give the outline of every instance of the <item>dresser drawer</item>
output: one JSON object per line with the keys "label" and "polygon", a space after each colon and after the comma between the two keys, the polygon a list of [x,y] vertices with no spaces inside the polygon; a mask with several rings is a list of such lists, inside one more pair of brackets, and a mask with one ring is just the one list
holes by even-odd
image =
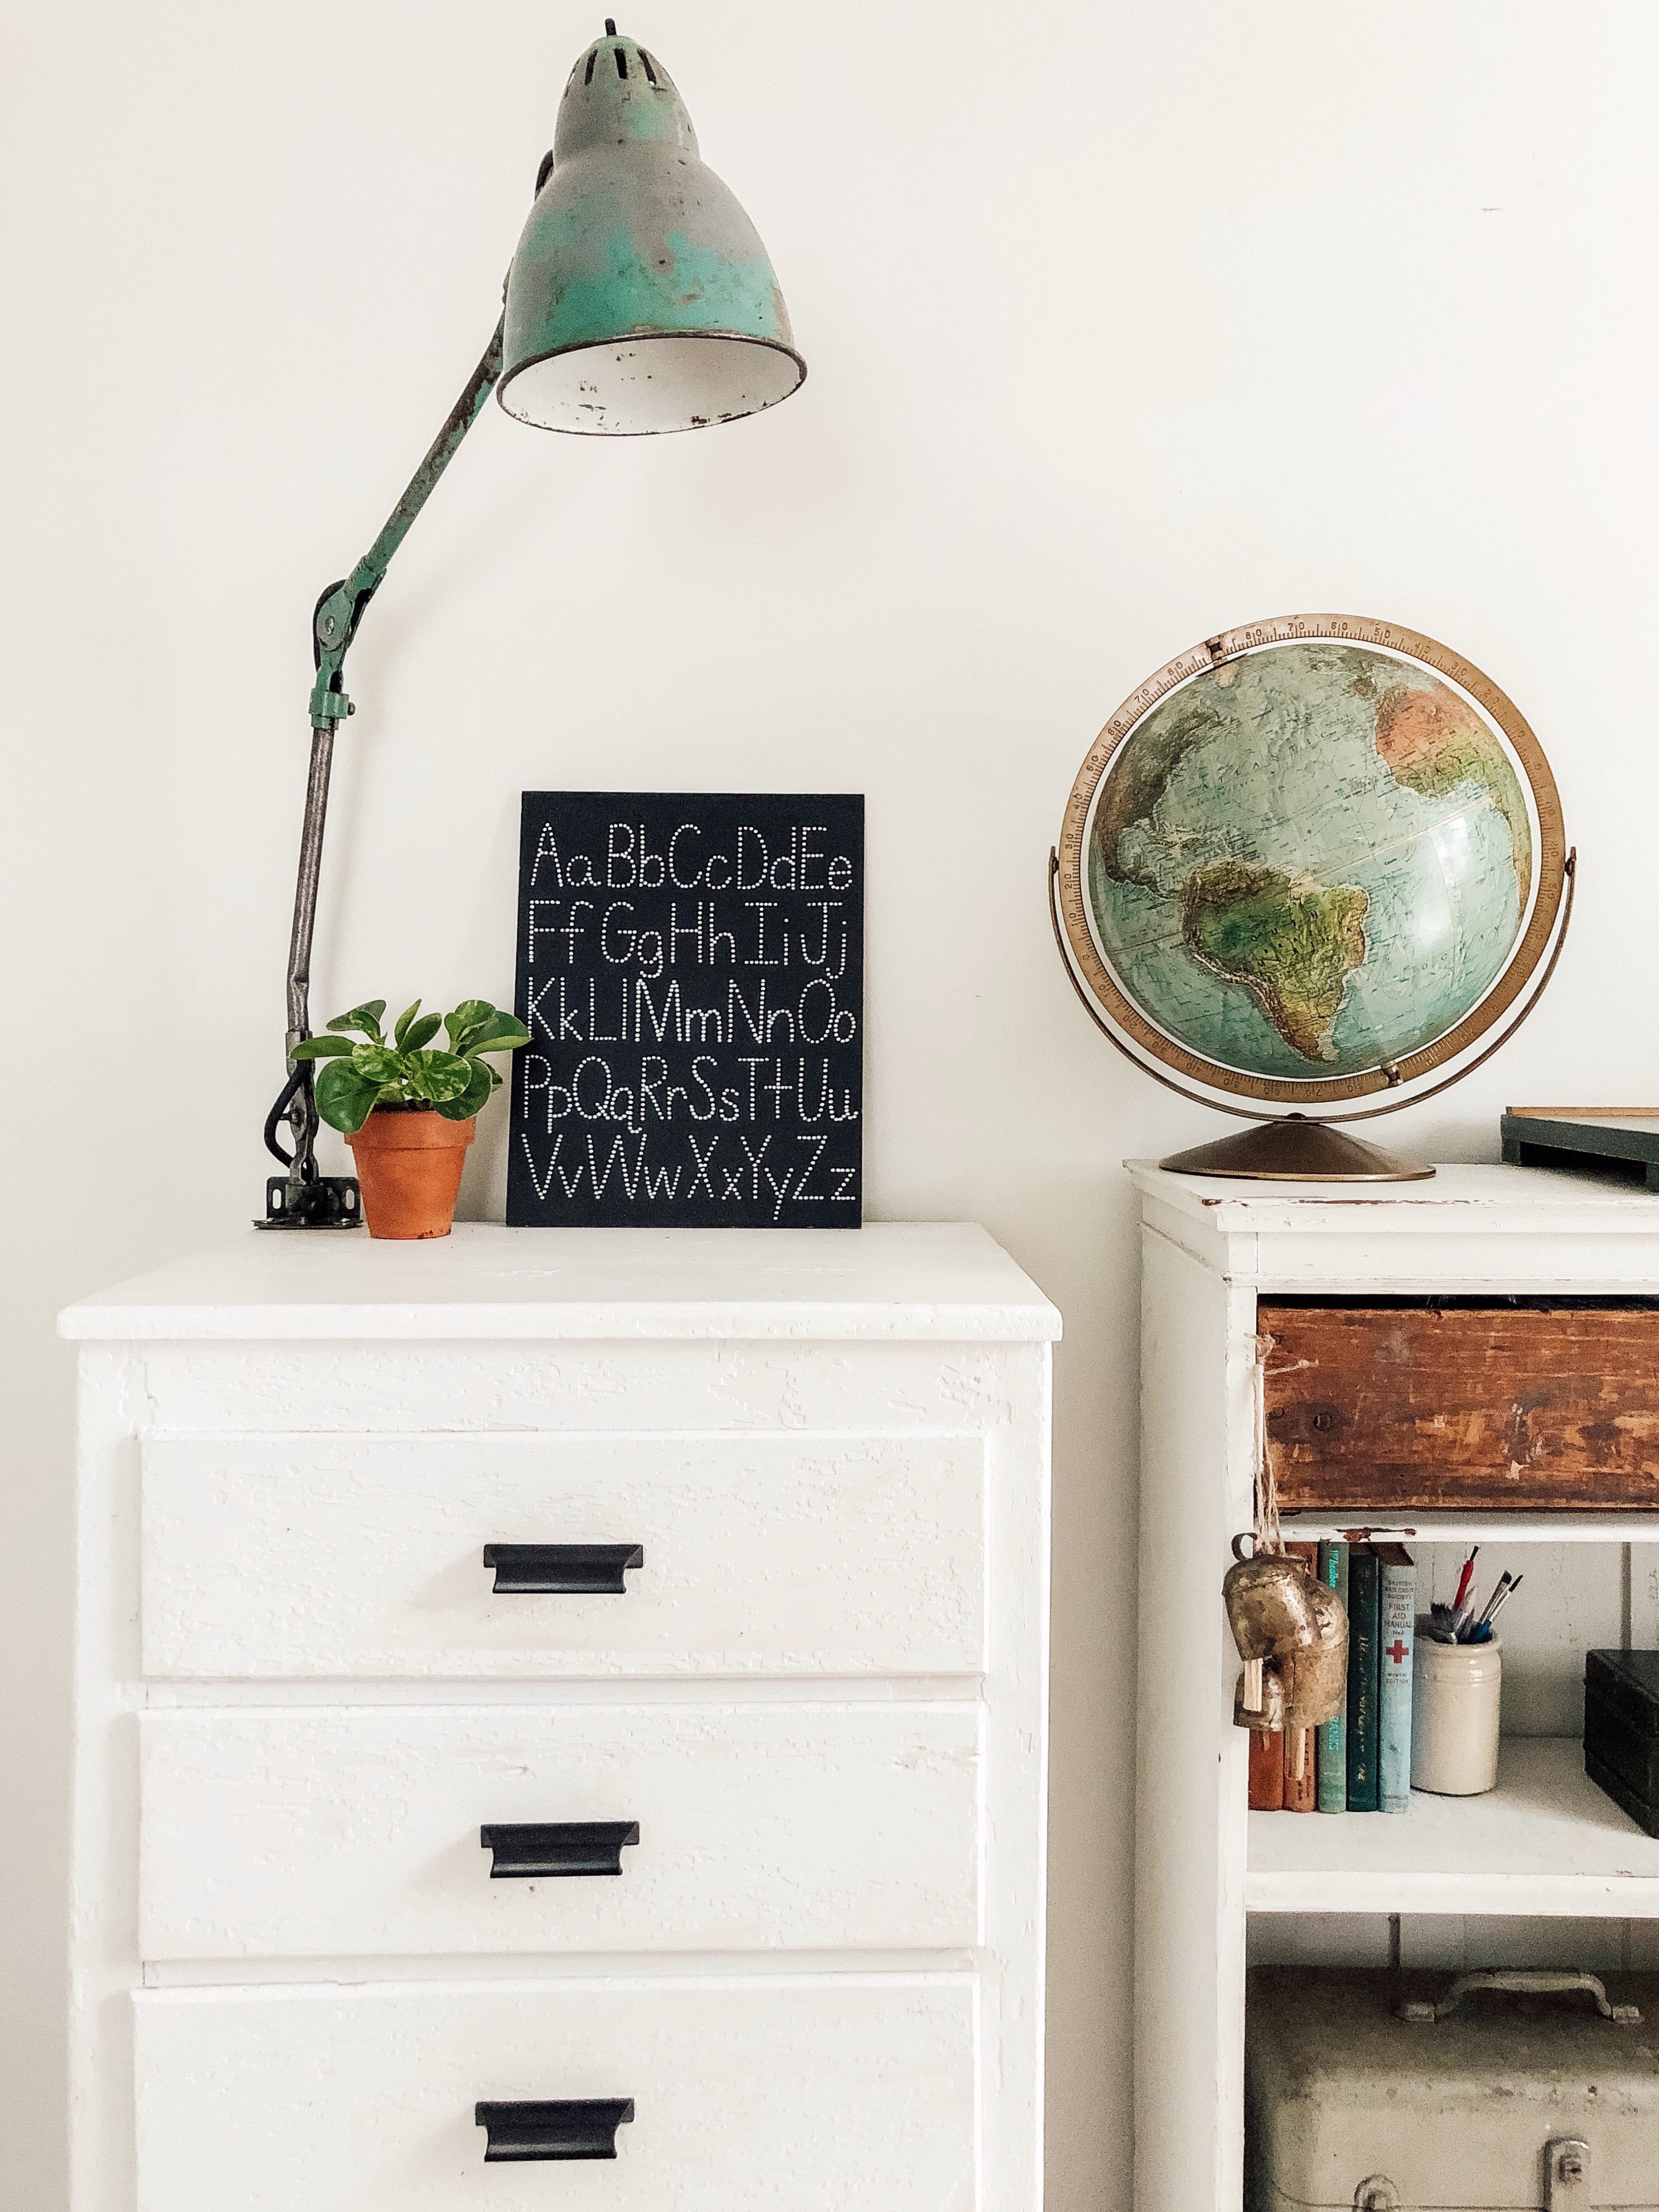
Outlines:
{"label": "dresser drawer", "polygon": [[[980,1436],[847,1437],[764,1435],[554,1437],[316,1435],[150,1438],[142,1447],[142,1621],[143,1669],[151,1678],[868,1675],[975,1674],[984,1668],[985,1443]],[[640,1547],[643,1561],[609,1595],[498,1593],[483,1552],[499,1545]]]}
{"label": "dresser drawer", "polygon": [[[141,1716],[140,1953],[149,1960],[697,1950],[968,1948],[979,1942],[981,1712],[977,1705],[703,1704],[268,1711],[179,1711]],[[620,1864],[621,1873],[492,1876],[492,1864],[545,1865]],[[586,1835],[498,1838],[494,1852],[481,1844],[482,1827],[586,1827]]]}
{"label": "dresser drawer", "polygon": [[[952,1978],[714,1984],[684,1982],[273,1992],[149,1992],[136,1996],[138,2212],[969,2212],[975,2203],[977,2011],[973,1981]],[[477,2104],[631,2099],[635,2118],[616,2130],[616,2160],[486,2165]]]}

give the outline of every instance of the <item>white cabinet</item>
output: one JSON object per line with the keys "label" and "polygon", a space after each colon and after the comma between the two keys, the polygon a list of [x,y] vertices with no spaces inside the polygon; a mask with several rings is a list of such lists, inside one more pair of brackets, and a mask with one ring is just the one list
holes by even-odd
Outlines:
{"label": "white cabinet", "polygon": [[[1250,1913],[1288,1917],[1295,1954],[1314,1956],[1319,1915],[1367,1916],[1386,1947],[1388,1916],[1425,1916],[1414,1963],[1441,1966],[1453,1954],[1445,1928],[1459,1916],[1479,1916],[1480,1964],[1585,1964],[1586,1932],[1617,1921],[1613,1957],[1632,1962],[1659,1916],[1659,1847],[1583,1778],[1581,1746],[1569,1735],[1521,1732],[1503,1745],[1497,1791],[1470,1801],[1415,1796],[1405,1815],[1248,1814],[1245,1735],[1231,1724],[1238,1663],[1218,1595],[1233,1535],[1254,1525],[1258,1301],[1652,1301],[1659,1292],[1659,1197],[1622,1186],[1518,1167],[1442,1167],[1433,1180],[1391,1188],[1220,1182],[1135,1166],[1142,1206],[1143,1291],[1136,1912],[1136,2191],[1139,2212],[1241,2212],[1247,1923]],[[1468,1544],[1482,1543],[1485,1579],[1526,1546],[1532,1604],[1557,1603],[1558,1647],[1505,1679],[1505,1705],[1546,1714],[1569,1707],[1585,1644],[1621,1641],[1659,1641],[1659,1513],[1413,1513],[1383,1510],[1285,1522],[1286,1537],[1340,1535],[1354,1523],[1411,1541],[1419,1558],[1443,1544],[1453,1571]],[[1551,1927],[1571,1923],[1569,1957],[1549,1956]],[[1516,1924],[1516,1956],[1503,1953],[1504,1925]],[[1504,1622],[1506,1639],[1526,1611],[1518,1603]]]}
{"label": "white cabinet", "polygon": [[[878,1225],[850,1233],[520,1231],[471,1225],[441,1244],[257,1234],[69,1309],[62,1326],[81,1346],[76,1802],[72,1902],[71,2212],[701,2212],[740,2205],[781,2212],[1037,2212],[1041,2203],[1049,1349],[1059,1316],[982,1231]],[[478,2105],[571,2106],[632,2100],[609,2157],[487,2163]]]}

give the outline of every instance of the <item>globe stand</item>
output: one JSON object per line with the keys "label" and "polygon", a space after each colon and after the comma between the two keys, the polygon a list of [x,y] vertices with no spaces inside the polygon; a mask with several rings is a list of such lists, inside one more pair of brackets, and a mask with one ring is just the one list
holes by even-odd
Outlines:
{"label": "globe stand", "polygon": [[1159,1162],[1162,1169],[1174,1172],[1219,1177],[1294,1182],[1395,1182],[1428,1179],[1437,1172],[1432,1165],[1419,1164],[1322,1121],[1296,1115],[1257,1124],[1231,1135],[1172,1155]]}

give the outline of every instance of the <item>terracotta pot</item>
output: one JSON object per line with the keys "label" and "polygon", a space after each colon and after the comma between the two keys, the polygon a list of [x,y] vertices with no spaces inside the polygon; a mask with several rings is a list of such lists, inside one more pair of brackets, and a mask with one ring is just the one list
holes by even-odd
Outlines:
{"label": "terracotta pot", "polygon": [[477,1120],[452,1121],[428,1107],[393,1107],[375,1108],[361,1130],[349,1137],[362,1189],[364,1213],[372,1238],[417,1239],[447,1236],[451,1231],[466,1148],[473,1143]]}

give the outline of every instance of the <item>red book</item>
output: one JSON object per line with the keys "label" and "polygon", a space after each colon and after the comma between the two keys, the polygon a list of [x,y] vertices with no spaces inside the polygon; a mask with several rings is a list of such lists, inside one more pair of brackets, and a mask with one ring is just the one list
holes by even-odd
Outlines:
{"label": "red book", "polygon": [[1249,1808],[1253,1810],[1278,1810],[1283,1808],[1285,1776],[1284,1732],[1252,1729],[1249,1733]]}

